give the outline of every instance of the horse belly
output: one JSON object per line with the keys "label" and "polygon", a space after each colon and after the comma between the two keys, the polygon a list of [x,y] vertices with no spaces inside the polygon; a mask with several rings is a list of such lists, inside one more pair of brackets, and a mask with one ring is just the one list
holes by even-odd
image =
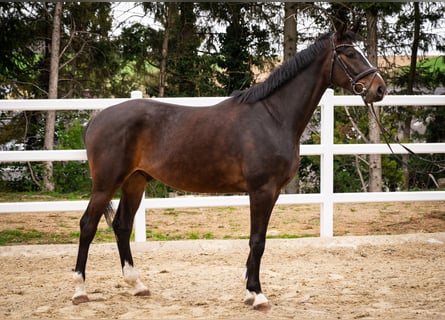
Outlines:
{"label": "horse belly", "polygon": [[240,161],[226,157],[217,159],[210,159],[201,154],[201,156],[194,153],[187,155],[183,153],[170,157],[166,158],[162,161],[154,160],[146,164],[146,170],[149,175],[165,184],[185,191],[205,193],[230,193],[243,192],[247,190],[247,185],[241,169]]}
{"label": "horse belly", "polygon": [[179,189],[185,191],[201,193],[232,193],[247,192],[247,185],[244,181],[240,181],[236,179],[221,179],[221,177],[214,178],[214,177],[196,174],[191,174],[184,172],[179,173],[171,171],[166,174],[159,173],[159,175],[153,174],[152,175],[155,179],[176,189]]}

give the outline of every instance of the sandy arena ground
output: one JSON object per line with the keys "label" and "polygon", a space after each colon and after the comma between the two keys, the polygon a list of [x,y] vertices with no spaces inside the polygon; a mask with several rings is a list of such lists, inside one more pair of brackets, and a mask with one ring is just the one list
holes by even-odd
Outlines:
{"label": "sandy arena ground", "polygon": [[132,297],[122,278],[117,249],[115,243],[93,244],[87,268],[87,288],[91,302],[76,306],[71,303],[73,287],[71,270],[75,263],[77,248],[76,244],[54,245],[0,246],[2,280],[0,286],[0,317],[4,319],[249,319],[445,319],[445,232],[394,236],[347,236],[331,238],[277,239],[268,240],[262,266],[263,289],[272,304],[272,310],[265,315],[243,304],[244,286],[241,277],[248,251],[247,240],[204,240],[162,241],[133,244],[135,262],[142,280],[151,289],[152,297]]}

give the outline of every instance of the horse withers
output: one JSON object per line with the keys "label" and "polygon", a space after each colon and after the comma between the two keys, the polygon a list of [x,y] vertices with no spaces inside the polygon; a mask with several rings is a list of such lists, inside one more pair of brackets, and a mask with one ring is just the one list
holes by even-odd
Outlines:
{"label": "horse withers", "polygon": [[[294,176],[299,164],[299,144],[301,135],[326,89],[332,85],[340,87],[362,96],[366,104],[381,100],[385,96],[386,86],[377,69],[372,66],[357,47],[353,33],[343,29],[334,33],[323,35],[311,45],[284,63],[263,82],[245,91],[235,93],[232,97],[213,106],[197,108],[174,105],[148,99],[131,100],[105,109],[90,121],[85,132],[85,142],[92,181],[92,194],[87,208],[80,221],[80,236],[77,262],[74,270],[75,292],[72,301],[77,304],[89,301],[85,287],[85,271],[89,247],[95,235],[100,218],[105,215],[115,232],[124,279],[129,284],[134,295],[145,296],[150,295],[150,291],[140,280],[134,267],[130,246],[130,237],[135,214],[148,181],[155,179],[173,187],[192,192],[215,193],[232,193],[247,192],[250,200],[250,250],[246,264],[246,303],[259,310],[269,310],[270,303],[263,293],[260,282],[260,263],[265,247],[266,232],[272,210],[281,190]],[[117,190],[121,190],[120,202],[115,215],[111,213],[110,202]]]}

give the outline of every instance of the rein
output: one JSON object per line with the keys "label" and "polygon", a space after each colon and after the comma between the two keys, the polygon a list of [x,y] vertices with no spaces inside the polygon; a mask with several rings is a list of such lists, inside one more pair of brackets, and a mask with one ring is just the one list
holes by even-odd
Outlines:
{"label": "rein", "polygon": [[[371,111],[378,125],[386,144],[390,150],[394,158],[400,163],[405,166],[409,168],[416,173],[423,174],[428,174],[433,180],[435,180],[432,174],[442,173],[445,169],[445,167],[441,164],[445,163],[445,160],[440,161],[436,161],[425,158],[420,156],[413,151],[409,148],[400,142],[398,138],[393,138],[392,136],[381,123],[376,114],[375,109],[373,103],[368,103],[364,100],[363,100],[365,104]],[[400,156],[395,153],[394,152],[390,144],[391,141],[399,145],[406,150],[409,154],[418,159],[424,162],[431,164],[431,165],[439,167],[439,170],[435,171],[427,170],[419,170],[415,169],[412,165],[403,160]]]}

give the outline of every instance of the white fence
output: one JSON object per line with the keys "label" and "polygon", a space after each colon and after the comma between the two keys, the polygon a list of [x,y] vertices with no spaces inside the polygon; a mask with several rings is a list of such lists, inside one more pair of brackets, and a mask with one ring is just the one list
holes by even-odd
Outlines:
{"label": "white fence", "polygon": [[[445,191],[405,192],[351,193],[333,193],[334,173],[334,155],[347,154],[387,154],[392,153],[386,144],[350,144],[342,145],[334,144],[334,106],[360,106],[364,104],[358,96],[334,96],[333,91],[328,89],[320,101],[321,109],[321,143],[317,145],[301,145],[301,155],[320,155],[320,194],[281,194],[276,204],[294,204],[311,203],[320,204],[320,237],[333,237],[333,203],[374,202],[414,201],[438,201],[445,200]],[[152,208],[170,208],[236,206],[249,206],[248,196],[204,196],[202,197],[153,198],[144,198],[137,214],[135,222],[135,241],[146,241],[145,218],[145,209]],[[64,99],[62,100],[0,100],[0,110],[89,110],[102,109],[129,99]],[[27,161],[53,161],[86,160],[85,150],[62,150],[42,151],[0,151],[0,162]],[[84,211],[89,201],[52,201],[50,202],[24,202],[0,203],[0,213],[46,212],[55,211]],[[445,97],[436,95],[425,95],[421,96],[386,96],[384,100],[376,105],[383,106],[445,106]],[[162,101],[198,107],[215,104],[226,98],[162,98]],[[405,145],[417,153],[445,153],[445,143],[410,143]],[[391,144],[393,151],[400,154],[408,152],[398,144]]]}

